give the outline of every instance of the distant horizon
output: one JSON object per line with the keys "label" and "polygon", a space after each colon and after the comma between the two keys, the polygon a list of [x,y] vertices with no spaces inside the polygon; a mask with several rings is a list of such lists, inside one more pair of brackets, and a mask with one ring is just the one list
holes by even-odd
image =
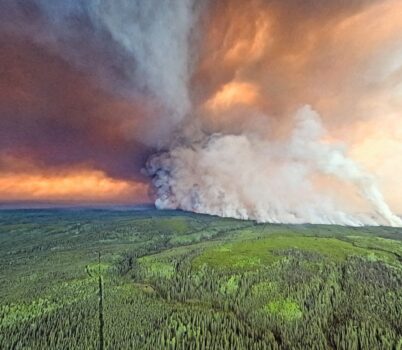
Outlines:
{"label": "distant horizon", "polygon": [[[34,202],[23,201],[19,202],[9,203],[0,202],[0,211],[21,210],[80,210],[98,210],[121,211],[133,211],[152,210],[174,212],[192,213],[200,215],[215,216],[223,218],[232,218],[224,216],[211,214],[197,213],[181,209],[165,209],[157,208],[154,203],[149,202],[149,203],[118,204],[108,203],[75,203],[45,202]],[[317,225],[332,226],[355,227],[391,227],[391,226],[382,224],[374,225],[367,224],[361,225],[347,225],[335,223],[326,224],[324,223],[315,223],[303,222],[295,223],[261,222],[251,219],[245,219],[233,218],[239,220],[253,221],[259,224],[290,225]],[[397,216],[402,219],[402,213],[396,213]]]}
{"label": "distant horizon", "polygon": [[0,6],[1,77],[0,82],[0,208],[95,207],[135,206],[154,201],[159,209],[173,209],[266,222],[298,223],[303,222],[359,226],[381,224],[402,227],[402,221],[396,213],[402,214],[402,189],[399,175],[402,171],[402,124],[399,117],[402,104],[402,2],[397,0],[316,1],[228,0],[202,3],[194,0],[166,1],[99,1],[3,0]]}

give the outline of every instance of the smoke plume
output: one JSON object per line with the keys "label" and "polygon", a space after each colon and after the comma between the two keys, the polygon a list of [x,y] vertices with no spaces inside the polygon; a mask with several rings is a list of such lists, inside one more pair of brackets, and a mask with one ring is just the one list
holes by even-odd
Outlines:
{"label": "smoke plume", "polygon": [[203,1],[189,0],[86,0],[5,0],[0,3],[0,62],[2,67],[0,85],[0,177],[23,178],[33,170],[41,180],[51,173],[54,181],[74,169],[106,181],[108,197],[118,183],[120,193],[139,187],[143,196],[147,185],[158,208],[180,209],[265,222],[304,223],[402,226],[401,219],[390,210],[402,211],[401,193],[397,173],[402,171],[402,130],[399,118],[402,105],[402,35],[402,4],[397,0],[306,1],[244,0]]}
{"label": "smoke plume", "polygon": [[[152,157],[148,162],[148,171],[154,178],[153,182],[157,192],[156,207],[163,209],[173,209],[180,208],[185,210],[244,219],[252,219],[262,222],[310,223],[355,225],[374,224],[381,222],[395,226],[401,226],[401,220],[391,212],[371,176],[362,171],[354,161],[347,157],[343,147],[323,142],[325,134],[318,115],[308,105],[296,112],[294,128],[289,138],[280,142],[272,142],[256,134],[247,134],[233,135],[215,134],[209,135],[190,145],[178,145],[166,152]],[[368,215],[351,211],[346,202],[342,205],[342,195],[316,188],[312,180],[316,175],[327,175],[344,182],[353,184],[364,199],[370,202],[375,213]]]}
{"label": "smoke plume", "polygon": [[[219,41],[223,46],[206,51],[213,57],[202,57],[200,66],[213,64],[228,70],[215,92],[198,105],[193,105],[192,125],[179,126],[179,141],[175,140],[167,151],[150,157],[146,167],[156,190],[156,207],[163,209],[181,209],[203,213],[269,222],[300,223],[304,222],[352,225],[377,224],[402,225],[401,219],[393,214],[383,197],[374,178],[349,157],[346,146],[330,141],[319,115],[308,106],[299,109],[293,119],[288,117],[291,107],[304,102],[302,98],[295,101],[294,97],[280,96],[275,92],[270,95],[270,89],[287,82],[285,77],[273,76],[272,87],[265,88],[264,84],[269,84],[270,68],[265,69],[266,76],[256,77],[261,65],[268,59],[281,61],[287,53],[274,54],[283,42],[270,41],[269,28],[284,25],[271,20],[276,5],[265,7],[263,2],[252,2],[251,11],[244,8],[243,14],[236,14],[242,7],[239,2],[233,1],[218,9],[227,12],[234,11],[221,32],[213,32],[206,42],[216,40],[216,36],[225,36]],[[337,16],[353,13],[365,4],[340,8],[334,18],[327,18],[329,9],[314,9],[323,19],[337,23]],[[255,19],[256,26],[242,37],[243,27],[236,32],[237,20],[247,28],[246,20],[249,15]],[[232,61],[233,67],[223,66],[216,60],[216,55],[223,61]],[[278,125],[286,127],[285,135],[277,136]],[[264,100],[275,99],[270,107],[266,105]],[[265,10],[265,17],[257,14],[257,10]],[[306,34],[317,29],[310,29],[307,22]],[[299,19],[300,25],[309,19]],[[284,41],[289,33],[281,34]],[[202,85],[201,91],[207,89]],[[216,71],[218,77],[221,72]]]}

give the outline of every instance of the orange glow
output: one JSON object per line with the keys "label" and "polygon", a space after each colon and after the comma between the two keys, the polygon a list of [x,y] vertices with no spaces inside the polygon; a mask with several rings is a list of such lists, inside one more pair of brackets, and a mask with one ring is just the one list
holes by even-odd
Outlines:
{"label": "orange glow", "polygon": [[234,41],[228,49],[224,56],[225,63],[244,63],[246,61],[251,62],[260,59],[272,42],[269,37],[269,33],[271,25],[267,16],[267,13],[263,13],[254,22],[254,26],[250,26],[245,20],[244,23],[238,23],[237,27],[233,26],[232,29],[232,33],[234,37]]}
{"label": "orange glow", "polygon": [[[308,104],[319,113],[323,124],[329,133],[324,142],[343,142],[350,155],[376,177],[393,207],[402,212],[402,189],[395,174],[402,173],[402,82],[402,0],[366,1],[309,1],[221,0],[209,2],[194,30],[197,40],[191,40],[191,50],[196,58],[189,66],[188,88],[193,110],[188,120],[194,118],[206,133],[238,134],[250,131],[270,140],[285,139],[294,127],[293,114],[303,105]],[[139,172],[152,147],[159,144],[160,135],[169,123],[157,94],[138,93],[109,94],[93,76],[74,69],[63,59],[59,60],[52,56],[47,61],[42,57],[45,53],[28,47],[25,41],[10,37],[0,60],[5,69],[5,79],[0,79],[0,104],[6,112],[1,114],[9,140],[1,140],[5,148],[0,150],[0,200],[39,199],[102,201],[147,201],[147,185],[127,179],[131,176],[142,179]],[[76,169],[83,164],[90,164],[100,170]],[[19,155],[6,160],[8,151]],[[339,188],[327,181],[322,187]],[[126,178],[118,179],[109,177],[109,173]],[[43,93],[51,86],[51,94]]]}
{"label": "orange glow", "polygon": [[222,87],[211,99],[207,101],[206,106],[209,110],[218,112],[229,108],[235,105],[251,105],[256,104],[259,96],[258,91],[256,86],[252,84],[244,82],[235,82],[235,81],[227,84]]}
{"label": "orange glow", "polygon": [[49,200],[103,202],[112,201],[123,202],[138,201],[147,198],[147,187],[145,184],[113,179],[106,176],[103,172],[95,170],[82,170],[68,173],[48,175],[38,173],[36,174],[0,174],[0,200],[5,200],[9,201],[18,200]]}

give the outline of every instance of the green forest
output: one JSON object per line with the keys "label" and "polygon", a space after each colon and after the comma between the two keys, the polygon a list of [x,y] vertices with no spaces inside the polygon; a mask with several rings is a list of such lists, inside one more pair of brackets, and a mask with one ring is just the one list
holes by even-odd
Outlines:
{"label": "green forest", "polygon": [[223,349],[367,349],[402,350],[402,229],[386,227],[348,227],[324,225],[299,225],[265,224],[176,211],[160,211],[144,208],[140,210],[62,209],[0,210],[0,349]]}

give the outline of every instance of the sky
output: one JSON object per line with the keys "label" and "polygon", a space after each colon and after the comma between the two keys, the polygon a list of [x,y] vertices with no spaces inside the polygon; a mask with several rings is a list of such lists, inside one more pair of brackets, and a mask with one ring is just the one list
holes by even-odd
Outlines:
{"label": "sky", "polygon": [[[309,0],[224,0],[220,1],[168,0],[132,1],[80,0],[2,0],[0,4],[0,202],[36,202],[132,204],[157,201],[160,207],[179,208],[228,216],[260,218],[267,202],[271,212],[283,212],[287,221],[290,213],[312,222],[309,213],[325,202],[329,213],[339,221],[339,207],[346,213],[370,212],[373,201],[367,191],[373,182],[392,212],[402,213],[402,121],[402,3],[397,0],[343,0],[331,1]],[[358,171],[342,170],[325,159],[340,155]],[[312,119],[320,130],[318,135],[305,127]],[[307,201],[317,204],[304,212],[300,204]],[[375,203],[373,212],[382,212]],[[295,152],[298,144],[305,152]],[[307,139],[298,143],[301,134]],[[204,180],[213,173],[212,180]]]}

